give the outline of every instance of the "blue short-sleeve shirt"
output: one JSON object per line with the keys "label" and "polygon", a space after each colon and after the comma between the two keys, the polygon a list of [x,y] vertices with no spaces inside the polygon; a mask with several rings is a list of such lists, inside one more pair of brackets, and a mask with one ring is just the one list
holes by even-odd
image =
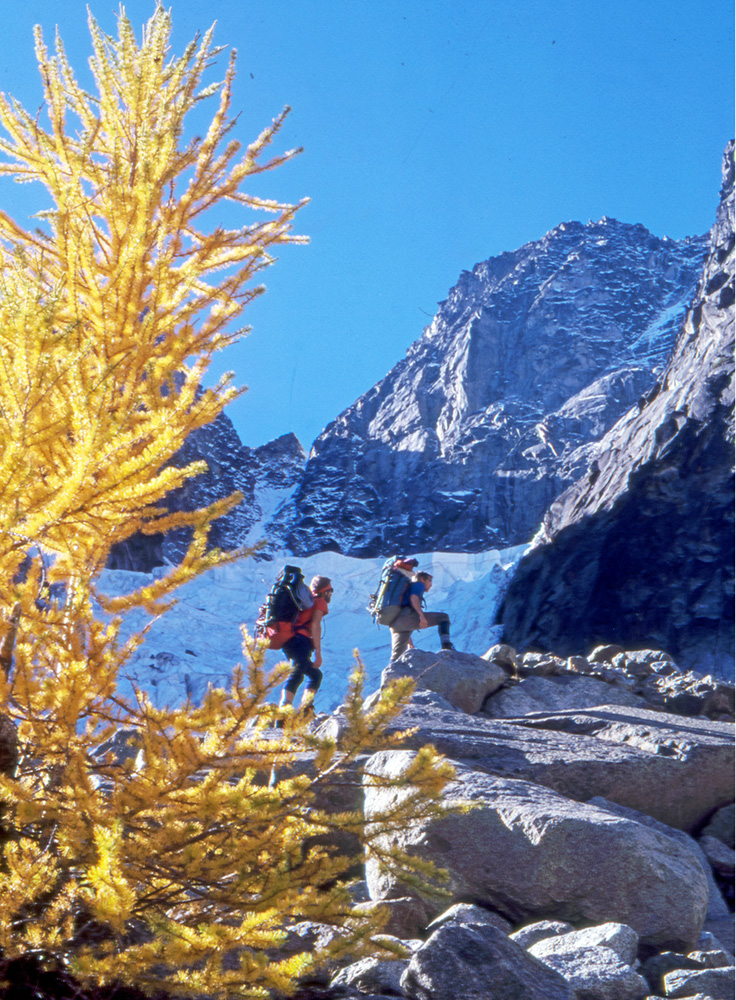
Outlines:
{"label": "blue short-sleeve shirt", "polygon": [[402,597],[401,604],[402,607],[411,607],[411,596],[416,595],[421,599],[425,592],[425,584],[421,581],[412,581],[409,586],[405,591]]}

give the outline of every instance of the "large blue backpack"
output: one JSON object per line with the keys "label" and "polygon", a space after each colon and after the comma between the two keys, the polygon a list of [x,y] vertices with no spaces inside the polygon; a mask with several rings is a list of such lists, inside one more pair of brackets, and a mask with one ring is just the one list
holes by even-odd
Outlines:
{"label": "large blue backpack", "polygon": [[368,609],[377,624],[389,626],[399,614],[402,600],[410,584],[413,572],[417,564],[417,560],[395,555],[386,560],[383,565],[377,591],[370,595]]}

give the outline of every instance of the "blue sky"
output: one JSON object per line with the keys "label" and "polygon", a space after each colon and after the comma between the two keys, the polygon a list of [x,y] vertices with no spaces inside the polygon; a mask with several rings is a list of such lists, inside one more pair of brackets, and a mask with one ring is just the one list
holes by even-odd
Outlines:
{"label": "blue sky", "polygon": [[[304,146],[304,155],[261,181],[258,193],[290,200],[311,197],[296,228],[311,237],[310,246],[284,248],[276,265],[264,274],[268,293],[249,308],[250,337],[223,355],[220,370],[233,370],[250,391],[228,410],[245,444],[257,445],[292,430],[307,448],[327,423],[389,371],[419,335],[464,268],[538,238],[560,222],[614,217],[674,238],[706,232],[715,218],[723,148],[734,131],[733,14],[731,0],[256,0],[173,0],[174,48],[179,53],[191,37],[217,20],[215,42],[237,48],[239,72],[234,98],[238,137],[247,143],[288,103],[294,109],[282,134],[282,149]],[[34,111],[42,99],[33,53],[32,26],[40,23],[50,44],[57,23],[71,62],[82,77],[90,49],[85,3],[80,0],[4,0],[0,87]],[[19,218],[32,209],[26,187],[0,186],[0,207]],[[104,29],[114,34],[116,3],[91,0],[91,10]],[[154,0],[131,0],[125,8],[137,31],[154,10]]]}

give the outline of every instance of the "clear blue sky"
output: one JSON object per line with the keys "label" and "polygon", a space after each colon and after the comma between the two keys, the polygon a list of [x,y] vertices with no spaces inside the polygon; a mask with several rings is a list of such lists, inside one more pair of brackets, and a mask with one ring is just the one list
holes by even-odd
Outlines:
{"label": "clear blue sky", "polygon": [[[419,335],[464,268],[541,236],[560,222],[611,216],[674,238],[704,233],[715,219],[722,152],[734,129],[733,10],[729,0],[254,0],[172,0],[175,51],[217,19],[216,42],[238,49],[239,71],[233,107],[241,113],[237,136],[247,143],[287,104],[293,107],[280,147],[305,146],[305,154],[261,183],[259,193],[290,200],[310,196],[297,230],[311,236],[310,246],[286,248],[264,278],[269,290],[248,312],[253,334],[223,357],[221,369],[232,369],[250,391],[228,411],[245,443],[255,445],[292,430],[307,448],[326,424],[387,373]],[[73,65],[82,77],[90,49],[85,2],[76,0],[4,0],[0,87],[34,111],[42,99],[33,53],[32,26],[40,23],[50,44],[57,24]],[[0,206],[17,218],[29,210],[27,188],[0,186]],[[91,10],[104,29],[114,34],[117,5],[108,0],[90,0]],[[154,10],[154,0],[130,0],[125,9],[137,30]]]}

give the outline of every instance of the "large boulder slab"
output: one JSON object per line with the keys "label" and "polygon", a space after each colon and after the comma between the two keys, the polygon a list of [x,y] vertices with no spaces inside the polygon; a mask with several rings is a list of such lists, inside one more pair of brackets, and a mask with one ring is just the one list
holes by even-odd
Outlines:
{"label": "large boulder slab", "polygon": [[590,804],[597,806],[628,818],[657,830],[664,835],[673,838],[683,847],[691,853],[702,869],[708,885],[708,905],[705,919],[719,920],[728,917],[730,912],[721,892],[714,878],[712,869],[707,857],[701,846],[694,839],[684,832],[668,826],[640,812],[609,801],[601,797],[597,797],[590,800]]}
{"label": "large boulder slab", "polygon": [[[734,964],[734,956],[732,951],[727,951],[719,940],[710,932],[704,931],[698,943],[696,951],[692,953],[700,959],[702,964],[708,967],[714,967],[729,966]],[[704,956],[708,956],[711,958],[716,955],[720,956],[719,961],[704,961]]]}
{"label": "large boulder slab", "polygon": [[719,918],[715,919],[707,917],[704,926],[704,932],[710,933],[717,943],[717,947],[723,948],[733,957],[736,950],[735,946],[736,936],[736,925],[733,913],[729,913],[728,917]]}
{"label": "large boulder slab", "polygon": [[505,644],[495,644],[484,653],[482,658],[495,663],[501,667],[506,673],[512,676],[518,676],[520,662],[520,658],[517,653],[512,647]]}
{"label": "large boulder slab", "polygon": [[588,676],[568,675],[546,677],[533,675],[525,678],[516,686],[505,688],[488,699],[482,711],[491,718],[515,718],[533,713],[585,708],[603,705],[617,705],[646,707],[646,701],[624,688],[607,683]]}
{"label": "large boulder slab", "polygon": [[402,940],[412,939],[422,932],[426,927],[430,917],[423,902],[415,898],[405,897],[378,902],[369,900],[358,903],[355,908],[357,914],[373,915],[377,912],[381,913],[384,919],[381,932],[395,936]]}
{"label": "large boulder slab", "polygon": [[614,794],[606,797],[636,809],[679,829],[694,831],[709,812],[703,812],[709,801],[718,800],[719,805],[710,807],[711,812],[734,799],[734,730],[732,724],[700,718],[686,718],[662,712],[633,707],[616,709],[602,706],[579,711],[575,710],[514,720],[520,725],[531,728],[591,736],[601,742],[643,751],[651,756],[668,760],[670,766],[659,772],[661,777],[678,775],[681,784],[670,784],[658,794],[656,812],[640,800],[638,805]]}
{"label": "large boulder slab", "polygon": [[429,742],[448,758],[489,774],[526,780],[547,786],[567,796],[584,802],[597,795],[652,816],[672,827],[692,831],[719,807],[733,800],[734,747],[732,726],[725,723],[688,719],[626,706],[603,707],[502,721],[455,711],[432,692],[416,692],[411,702],[394,723],[395,730],[415,730],[402,745],[415,750]]}
{"label": "large boulder slab", "polygon": [[706,969],[701,971],[689,970],[677,970],[665,975],[664,981],[667,998],[684,998],[697,994],[704,994],[714,1000],[733,1000],[735,983],[734,967]]}
{"label": "large boulder slab", "polygon": [[715,720],[734,722],[734,683],[711,677],[692,671],[682,674],[654,673],[637,684],[636,691],[654,706],[668,712],[691,717],[702,716]]}
{"label": "large boulder slab", "polygon": [[445,923],[452,922],[471,925],[491,925],[508,935],[512,929],[512,925],[500,915],[477,905],[465,903],[459,903],[452,906],[433,920],[427,927],[427,932],[432,933]]}
{"label": "large boulder slab", "polygon": [[350,933],[344,928],[315,921],[302,921],[285,927],[286,935],[282,942],[268,951],[269,958],[274,961],[283,961],[305,953],[314,955],[321,954],[323,959],[307,972],[308,981],[313,984],[326,985],[339,968],[342,960],[335,956],[325,957],[325,953],[332,945],[347,943]]}
{"label": "large boulder slab", "polygon": [[531,956],[495,927],[461,924],[451,921],[442,926],[415,952],[400,983],[407,996],[415,1000],[486,1000],[494,996],[508,1000],[574,1000],[573,990],[561,976]]}
{"label": "large boulder slab", "polygon": [[[640,971],[648,983],[652,993],[660,996],[673,994],[667,992],[666,977],[671,974],[670,990],[675,990],[677,996],[690,998],[690,991],[694,989],[696,994],[704,993],[707,980],[691,981],[691,975],[713,969],[727,970],[725,976],[713,977],[711,984],[718,983],[719,979],[733,982],[733,957],[721,949],[704,951],[698,950],[686,955],[669,952],[665,952],[649,957],[642,965]],[[729,996],[729,1000],[733,999],[733,991]]]}
{"label": "large boulder slab", "polygon": [[576,931],[567,932],[537,941],[526,947],[530,952],[543,961],[549,955],[557,953],[570,953],[597,948],[605,948],[616,953],[625,964],[632,966],[637,958],[639,938],[635,930],[625,924],[606,922],[607,923]]}
{"label": "large boulder slab", "polygon": [[[699,992],[699,993],[689,995],[685,997],[681,1000],[715,1000],[712,996]],[[644,999],[646,1000],[661,1000],[661,996],[651,996]],[[371,997],[370,1000],[384,1000],[384,998],[378,997]]]}
{"label": "large boulder slab", "polygon": [[[708,890],[704,872],[692,853],[659,832],[608,811],[567,798],[547,788],[516,779],[498,777],[461,767],[443,796],[446,802],[473,805],[469,811],[400,828],[387,836],[384,847],[395,846],[430,859],[448,871],[453,898],[488,906],[515,923],[536,917],[584,923],[614,921],[632,926],[646,946],[657,949],[691,947],[699,938],[707,907]],[[399,779],[414,755],[406,751],[383,751],[368,760],[365,808],[367,817],[411,793],[396,787],[381,787],[381,779]],[[374,900],[414,894],[394,874],[384,871],[375,858],[368,857],[366,873],[368,889]]]}
{"label": "large boulder slab", "polygon": [[636,961],[639,943],[638,934],[628,925],[611,922],[543,938],[527,946],[527,951],[557,971],[574,987],[577,997],[584,997],[588,1000],[632,1000],[645,996],[649,989],[649,983],[632,968]]}
{"label": "large boulder slab", "polygon": [[542,920],[525,925],[509,935],[511,939],[526,949],[538,942],[574,931],[574,927],[569,922]]}
{"label": "large boulder slab", "polygon": [[401,994],[400,980],[409,964],[409,960],[385,960],[369,957],[360,960],[342,969],[330,982],[330,988],[343,987],[351,987],[357,990],[370,993],[387,993],[397,995]]}
{"label": "large boulder slab", "polygon": [[646,996],[649,988],[646,980],[625,963],[614,950],[604,947],[592,947],[547,953],[539,959],[561,975],[574,989],[576,998],[587,1000],[640,1000]]}
{"label": "large boulder slab", "polygon": [[407,676],[414,678],[418,689],[433,691],[445,698],[456,710],[474,714],[481,709],[486,699],[505,683],[507,675],[501,666],[472,654],[451,650],[434,653],[415,648],[407,650],[399,659],[390,663],[383,672],[381,680],[382,688],[395,679]]}
{"label": "large boulder slab", "polygon": [[663,996],[665,991],[664,976],[673,971],[692,970],[701,971],[704,966],[695,959],[684,955],[669,951],[665,951],[648,957],[641,965],[640,971],[648,983],[652,994]]}
{"label": "large boulder slab", "polygon": [[697,950],[691,953],[688,957],[694,959],[700,968],[727,968],[733,966],[733,956],[729,955],[721,948],[706,950]]}
{"label": "large boulder slab", "polygon": [[736,819],[736,806],[732,803],[716,811],[702,831],[702,835],[715,837],[733,849],[736,846],[735,841]]}
{"label": "large boulder slab", "polygon": [[[360,811],[362,807],[361,777],[363,765],[369,755],[364,754],[321,772],[318,767],[318,753],[314,749],[294,754],[292,759],[274,768],[271,773],[270,781],[281,781],[306,776],[311,780],[310,790],[313,807],[330,815],[339,814],[349,811]],[[305,847],[322,846],[337,850],[341,854],[360,858],[362,845],[357,833],[334,826],[321,833],[313,833],[305,842]],[[281,740],[283,731],[276,729],[271,731],[273,740]],[[269,779],[268,773],[264,771],[259,779],[264,783]]]}
{"label": "large boulder slab", "polygon": [[736,866],[734,849],[727,846],[717,838],[709,836],[702,836],[699,842],[713,870],[721,877],[733,880]]}

